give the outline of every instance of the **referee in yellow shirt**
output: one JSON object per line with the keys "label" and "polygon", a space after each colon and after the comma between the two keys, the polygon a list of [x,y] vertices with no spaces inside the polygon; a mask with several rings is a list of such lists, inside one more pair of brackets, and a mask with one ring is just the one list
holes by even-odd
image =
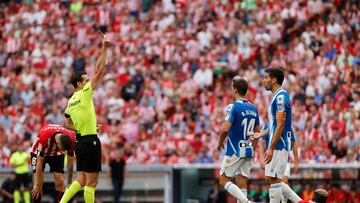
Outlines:
{"label": "referee in yellow shirt", "polygon": [[93,93],[93,89],[105,73],[104,65],[105,65],[107,50],[110,46],[110,42],[106,35],[103,35],[101,54],[95,67],[94,76],[91,81],[85,72],[78,73],[74,73],[71,79],[72,84],[76,90],[68,102],[67,108],[65,110],[66,124],[68,128],[72,128],[78,132],[76,145],[75,148],[75,152],[77,159],[77,178],[66,190],[60,202],[61,203],[67,203],[84,185],[84,197],[85,203],[94,203],[95,199],[95,188],[98,181],[99,173],[101,170],[101,144],[99,139],[97,136],[97,126],[95,110],[92,97]]}
{"label": "referee in yellow shirt", "polygon": [[26,203],[30,203],[31,197],[30,199],[29,182],[30,182],[29,177],[29,166],[30,168],[29,161],[30,157],[28,153],[26,152],[25,151],[23,146],[19,144],[17,151],[16,151],[12,154],[10,158],[10,162],[11,166],[15,168],[15,172],[16,176],[15,181],[14,202],[15,203],[20,203],[21,196],[20,193],[20,189],[22,184],[24,188],[23,198],[24,196],[24,202]]}

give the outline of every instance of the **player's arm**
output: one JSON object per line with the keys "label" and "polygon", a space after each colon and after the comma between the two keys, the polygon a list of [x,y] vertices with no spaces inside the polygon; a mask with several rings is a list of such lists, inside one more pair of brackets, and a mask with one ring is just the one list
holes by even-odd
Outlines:
{"label": "player's arm", "polygon": [[254,130],[254,134],[251,135],[251,138],[254,139],[259,139],[265,136],[269,133],[269,129],[268,128],[260,132],[255,132]]}
{"label": "player's arm", "polygon": [[68,185],[70,185],[72,181],[73,175],[74,158],[73,153],[70,153],[70,156],[69,154],[68,152],[67,159],[67,180]]}
{"label": "player's arm", "polygon": [[44,174],[43,170],[44,158],[45,160],[44,156],[37,156],[36,165],[34,176],[34,184],[32,192],[32,197],[36,199],[41,195],[43,183],[43,178]]}
{"label": "player's arm", "polygon": [[297,172],[299,167],[298,151],[297,144],[296,140],[295,139],[292,143],[292,147],[294,158],[294,172]]}
{"label": "player's arm", "polygon": [[261,168],[264,168],[264,156],[266,148],[266,145],[265,140],[260,140],[259,147],[259,163]]}
{"label": "player's arm", "polygon": [[105,65],[107,53],[107,51],[110,46],[110,42],[107,36],[105,35],[103,35],[102,46],[100,57],[99,57],[95,66],[94,76],[91,81],[92,88],[95,88],[96,86],[96,85],[104,75],[105,73]]}
{"label": "player's arm", "polygon": [[[252,144],[254,151],[255,151],[258,144],[259,139],[254,139],[252,140]],[[258,124],[256,127],[255,125],[254,132],[255,133],[260,133],[260,127]]]}
{"label": "player's arm", "polygon": [[275,148],[275,147],[279,141],[281,136],[283,132],[283,130],[285,126],[286,112],[276,112],[276,122],[277,126],[275,131],[274,136],[265,155],[265,163],[269,163],[271,161],[272,157],[273,151]]}
{"label": "player's arm", "polygon": [[223,145],[229,131],[231,127],[234,120],[234,106],[232,103],[225,108],[225,120],[222,124],[220,131],[220,135],[219,137],[217,149],[220,150],[223,148]]}
{"label": "player's arm", "polygon": [[223,123],[221,127],[220,134],[220,136],[218,142],[218,144],[217,149],[220,150],[223,148],[223,145],[229,131],[231,127],[232,123],[231,123],[227,121],[223,122]]}

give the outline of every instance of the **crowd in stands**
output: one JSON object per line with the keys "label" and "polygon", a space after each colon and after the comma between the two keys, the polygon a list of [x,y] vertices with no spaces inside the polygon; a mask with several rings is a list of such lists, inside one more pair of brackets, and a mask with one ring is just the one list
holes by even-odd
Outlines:
{"label": "crowd in stands", "polygon": [[286,71],[286,78],[283,86],[291,95],[293,124],[297,137],[301,163],[346,163],[360,160],[360,19],[359,5],[355,1],[285,0],[247,0],[241,1],[221,0],[161,0],[87,0],[35,1],[27,0],[23,1],[1,1],[0,15],[0,165],[8,167],[8,159],[15,145],[31,146],[33,138],[41,127],[47,123],[64,125],[63,111],[71,94],[74,90],[69,81],[73,71],[86,71],[91,77],[100,50],[101,38],[96,29],[107,34],[113,43],[107,62],[106,73],[101,84],[96,87],[93,96],[97,114],[97,120],[100,125],[99,136],[103,145],[104,164],[109,162],[114,148],[121,146],[127,155],[129,164],[136,163],[148,164],[159,163],[218,163],[222,153],[215,150],[221,124],[224,119],[224,107],[233,101],[230,86],[231,78],[238,73],[249,82],[248,100],[258,106],[261,122],[267,122],[266,111],[271,95],[261,83],[265,69],[272,64],[281,65]]}

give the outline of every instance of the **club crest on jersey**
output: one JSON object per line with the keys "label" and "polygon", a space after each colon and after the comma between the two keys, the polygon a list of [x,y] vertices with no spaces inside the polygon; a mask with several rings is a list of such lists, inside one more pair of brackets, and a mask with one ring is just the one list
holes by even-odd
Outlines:
{"label": "club crest on jersey", "polygon": [[228,105],[225,109],[225,120],[228,120],[230,118],[230,114],[232,110],[233,106],[233,104]]}
{"label": "club crest on jersey", "polygon": [[280,111],[284,111],[284,96],[283,95],[279,95],[277,98],[277,110]]}

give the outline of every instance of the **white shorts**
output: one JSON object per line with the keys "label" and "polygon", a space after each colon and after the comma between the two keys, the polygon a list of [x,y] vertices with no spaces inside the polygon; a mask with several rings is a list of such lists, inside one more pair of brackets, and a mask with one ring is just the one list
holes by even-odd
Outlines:
{"label": "white shorts", "polygon": [[247,177],[250,175],[250,172],[253,161],[253,158],[240,158],[234,155],[232,156],[227,156],[225,155],[222,162],[221,166],[220,175],[223,175],[227,177],[233,177],[239,175],[241,175]]}
{"label": "white shorts", "polygon": [[265,176],[277,178],[282,178],[285,174],[286,168],[287,162],[288,164],[289,151],[288,151],[284,149],[282,150],[274,150],[273,153],[272,159],[269,163],[265,165]]}
{"label": "white shorts", "polygon": [[286,165],[286,167],[284,175],[285,176],[289,177],[290,176],[290,172],[291,164],[288,162]]}

